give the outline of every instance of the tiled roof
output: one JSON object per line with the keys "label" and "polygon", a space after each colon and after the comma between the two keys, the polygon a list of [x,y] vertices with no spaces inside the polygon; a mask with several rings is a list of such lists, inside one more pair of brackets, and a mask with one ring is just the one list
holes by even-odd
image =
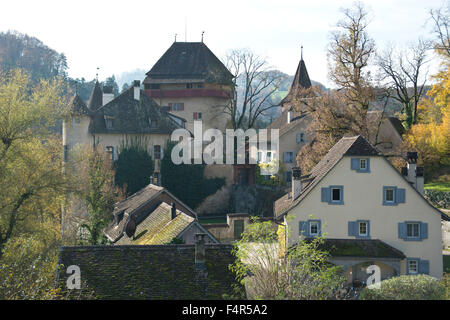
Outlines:
{"label": "tiled roof", "polygon": [[295,206],[303,200],[307,195],[322,179],[341,159],[344,156],[376,156],[381,154],[365,139],[360,135],[352,137],[344,137],[336,143],[315,167],[311,171],[306,180],[302,182],[302,190],[300,196],[296,199],[293,200],[288,193],[276,201],[274,207],[276,217],[280,217],[282,215],[289,209]]}
{"label": "tiled roof", "polygon": [[388,118],[392,125],[396,130],[401,137],[405,132],[406,131],[402,123],[398,118],[394,117],[390,117]]}
{"label": "tiled roof", "polygon": [[189,225],[195,221],[194,218],[178,210],[175,218],[171,220],[171,206],[163,202],[152,212],[137,226],[134,238],[135,239],[124,236],[115,243],[117,245],[157,245],[170,243],[173,239],[178,237]]}
{"label": "tiled roof", "polygon": [[273,129],[279,129],[279,134],[280,138],[282,136],[293,129],[298,126],[301,122],[300,120],[303,119],[308,116],[308,112],[304,112],[290,111],[292,112],[291,117],[291,122],[287,124],[287,117],[288,111],[283,111],[278,118],[275,119],[267,128],[268,139],[270,136],[270,130]]}
{"label": "tiled roof", "polygon": [[203,42],[174,42],[170,48],[168,49],[147,74],[147,78],[144,82],[148,79],[200,79],[208,82],[231,83],[233,76],[225,66]]}
{"label": "tiled roof", "polygon": [[82,115],[88,115],[89,113],[89,111],[86,105],[78,94],[75,94],[71,99],[68,106],[69,110],[71,114]]}
{"label": "tiled roof", "polygon": [[176,244],[169,245],[156,245],[90,246],[60,247],[59,264],[65,266],[57,269],[56,285],[64,294],[68,292],[67,281],[70,275],[66,271],[68,266],[75,265],[81,269],[81,290],[71,290],[76,291],[75,295],[81,299],[152,299],[157,300],[192,299],[223,299],[223,294],[232,295],[234,285],[239,285],[233,272],[229,269],[229,265],[234,263],[235,258],[232,252],[233,246],[222,244],[205,244],[205,270],[200,270],[195,267],[195,252],[194,245]]}
{"label": "tiled roof", "polygon": [[[154,101],[141,91],[139,101],[134,98],[134,87],[131,87],[120,95],[102,107],[98,108],[94,115],[89,129],[91,133],[133,133],[137,134],[141,133],[156,134],[169,134],[176,129],[183,127],[168,115],[169,114],[157,105]],[[112,127],[107,127],[105,117],[111,119],[113,123]],[[152,123],[157,125],[153,127],[149,120],[150,118]]]}
{"label": "tiled roof", "polygon": [[350,257],[383,258],[390,258],[403,259],[407,257],[399,250],[378,239],[325,239],[321,248],[329,252],[332,257]]}
{"label": "tiled roof", "polygon": [[294,79],[288,94],[287,95],[280,103],[282,105],[285,103],[291,102],[293,99],[302,97],[301,96],[301,91],[302,89],[306,89],[311,87],[311,83],[306,67],[304,60],[302,58],[299,63]]}

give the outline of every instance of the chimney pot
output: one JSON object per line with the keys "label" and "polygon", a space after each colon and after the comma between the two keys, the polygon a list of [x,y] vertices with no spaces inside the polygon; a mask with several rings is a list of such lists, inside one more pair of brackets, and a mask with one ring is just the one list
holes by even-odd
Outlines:
{"label": "chimney pot", "polygon": [[300,178],[301,178],[301,169],[298,167],[293,167],[292,170],[292,201],[294,201],[301,193],[302,186]]}
{"label": "chimney pot", "polygon": [[418,157],[417,152],[407,152],[407,159],[408,163],[417,163],[417,161]]}
{"label": "chimney pot", "polygon": [[203,233],[196,233],[195,236],[195,268],[198,269],[204,270],[206,269],[205,260],[205,239],[204,241],[205,234]]}
{"label": "chimney pot", "polygon": [[138,101],[140,101],[140,81],[138,80],[134,80],[133,85],[134,95],[134,99]]}
{"label": "chimney pot", "polygon": [[172,203],[171,212],[171,220],[175,219],[176,217],[176,206],[175,202]]}

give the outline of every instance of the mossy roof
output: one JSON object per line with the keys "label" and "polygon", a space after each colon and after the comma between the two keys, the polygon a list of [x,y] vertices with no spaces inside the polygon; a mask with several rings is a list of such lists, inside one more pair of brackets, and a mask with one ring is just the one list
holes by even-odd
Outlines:
{"label": "mossy roof", "polygon": [[175,218],[171,220],[171,206],[166,203],[162,202],[159,206],[140,223],[138,225],[133,239],[125,235],[114,244],[119,245],[128,245],[132,244],[137,245],[157,245],[170,243],[173,239],[178,237],[189,225],[195,221],[195,219],[179,210],[178,210]]}

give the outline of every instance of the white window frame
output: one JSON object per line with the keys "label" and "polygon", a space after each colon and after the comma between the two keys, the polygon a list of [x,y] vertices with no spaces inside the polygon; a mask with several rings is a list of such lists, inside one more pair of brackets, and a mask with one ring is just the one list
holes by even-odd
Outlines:
{"label": "white window frame", "polygon": [[[385,189],[385,193],[384,198],[385,196],[385,202],[388,203],[394,203],[395,201],[395,189],[393,188],[387,188]],[[387,194],[388,196],[388,191],[392,191],[392,200],[388,200]]]}
{"label": "white window frame", "polygon": [[[342,193],[340,188],[331,188],[331,202],[341,202],[342,200]],[[339,198],[338,200],[334,199],[333,198],[333,190],[339,190]]]}
{"label": "white window frame", "polygon": [[[172,108],[173,111],[181,111],[181,103],[173,103]],[[177,106],[177,108],[174,107]]]}
{"label": "white window frame", "polygon": [[[420,223],[416,223],[410,222],[412,223],[406,223],[406,237],[409,238],[420,238]],[[414,235],[414,227],[412,227],[412,231],[413,235],[408,235],[408,225],[417,225],[417,231],[418,231],[417,235],[418,236]]]}
{"label": "white window frame", "polygon": [[[413,259],[408,261],[408,273],[411,274],[418,274],[419,272],[419,261],[415,259]],[[415,271],[412,271],[411,267],[411,263],[415,263]]]}
{"label": "white window frame", "polygon": [[[309,234],[312,236],[318,236],[319,234],[319,222],[317,221],[310,221],[309,225],[310,231],[309,229]],[[318,232],[314,233],[312,231],[312,227],[315,226],[317,231]]]}
{"label": "white window frame", "polygon": [[[362,221],[358,223],[358,232],[359,236],[367,236],[368,234],[368,222],[364,221]],[[365,233],[361,233],[361,225],[365,225]]]}
{"label": "white window frame", "polygon": [[[366,170],[367,168],[367,159],[363,158],[365,159],[360,159],[360,170]],[[364,163],[364,166],[361,165]]]}

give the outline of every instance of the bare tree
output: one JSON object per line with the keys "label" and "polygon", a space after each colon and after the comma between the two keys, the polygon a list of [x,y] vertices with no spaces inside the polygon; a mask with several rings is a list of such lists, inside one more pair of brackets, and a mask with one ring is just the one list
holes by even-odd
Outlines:
{"label": "bare tree", "polygon": [[430,47],[430,42],[421,39],[416,43],[411,45],[407,51],[397,51],[391,46],[378,56],[378,65],[380,69],[380,81],[387,81],[390,89],[397,93],[391,97],[400,102],[403,106],[403,110],[406,115],[406,124],[407,128],[417,123],[417,107],[425,86],[427,71],[423,70],[427,62],[427,52]]}
{"label": "bare tree", "polygon": [[438,9],[430,9],[430,16],[434,23],[434,32],[437,36],[438,40],[433,47],[439,52],[450,58],[450,43],[449,30],[448,30],[450,22],[450,2],[447,2],[446,6],[444,6]]}
{"label": "bare tree", "polygon": [[354,105],[363,112],[368,110],[370,102],[374,95],[372,87],[370,83],[370,73],[367,69],[369,63],[375,51],[375,45],[374,41],[368,34],[366,30],[368,25],[368,13],[362,4],[358,2],[350,9],[343,9],[344,19],[337,23],[338,30],[331,32],[331,42],[328,49],[329,77],[338,87],[343,92],[349,103]]}
{"label": "bare tree", "polygon": [[[233,128],[251,128],[255,126],[258,118],[270,109],[276,106],[271,100],[271,96],[278,88],[282,77],[281,73],[274,71],[265,59],[247,49],[236,49],[229,52],[225,59],[225,64],[234,76],[234,84],[235,90],[231,93],[224,111],[226,114],[230,115]],[[242,86],[242,90],[237,90],[237,86]]]}

